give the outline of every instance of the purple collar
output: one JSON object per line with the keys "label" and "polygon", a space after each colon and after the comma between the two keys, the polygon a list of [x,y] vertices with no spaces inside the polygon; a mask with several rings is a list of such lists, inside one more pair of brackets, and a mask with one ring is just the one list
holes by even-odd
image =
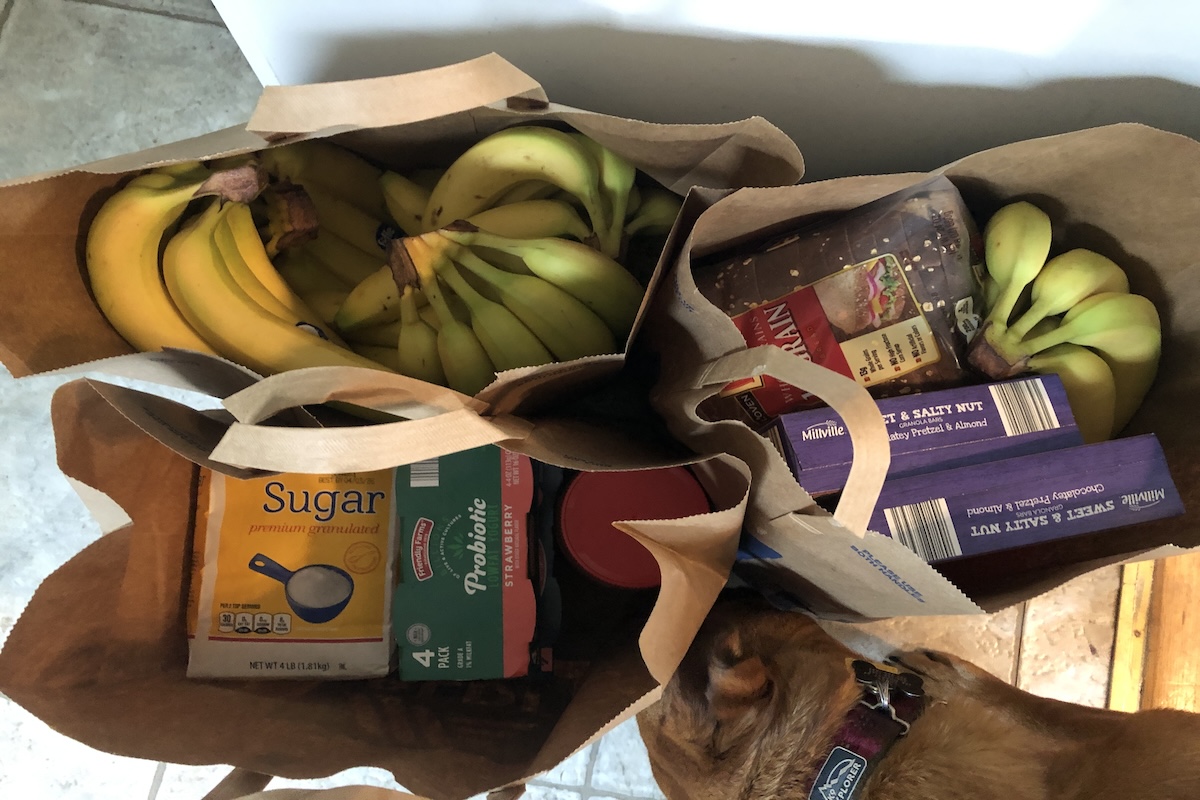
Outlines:
{"label": "purple collar", "polygon": [[808,800],[856,800],[867,776],[895,742],[907,734],[910,727],[924,710],[923,684],[921,678],[913,673],[901,672],[893,667],[859,659],[847,659],[863,692],[860,702],[851,709],[834,739],[830,752],[806,788]]}

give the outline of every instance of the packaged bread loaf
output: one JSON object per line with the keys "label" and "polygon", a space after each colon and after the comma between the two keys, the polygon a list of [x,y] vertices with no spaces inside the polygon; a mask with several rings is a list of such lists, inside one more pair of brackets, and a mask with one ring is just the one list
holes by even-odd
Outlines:
{"label": "packaged bread loaf", "polygon": [[[972,381],[965,350],[980,324],[983,307],[981,242],[978,232],[955,186],[945,177],[937,176],[842,214],[811,221],[693,262],[693,273],[700,292],[733,320],[749,346],[772,344],[857,380],[877,397],[954,386]],[[729,384],[719,395],[704,402],[699,411],[708,419],[739,419],[759,430],[782,413],[820,405],[820,401],[800,389],[765,376]]]}

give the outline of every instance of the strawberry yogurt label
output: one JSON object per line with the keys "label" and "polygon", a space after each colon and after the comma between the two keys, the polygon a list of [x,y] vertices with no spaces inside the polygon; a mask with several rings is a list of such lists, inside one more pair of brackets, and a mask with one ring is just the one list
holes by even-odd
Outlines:
{"label": "strawberry yogurt label", "polygon": [[405,538],[399,551],[409,556],[399,567],[400,580],[393,593],[393,621],[399,652],[399,674],[402,680],[468,680],[519,676],[526,673],[536,616],[535,596],[529,570],[527,521],[533,499],[533,471],[529,458],[491,445],[440,457],[435,465],[428,463],[396,468],[396,509]]}

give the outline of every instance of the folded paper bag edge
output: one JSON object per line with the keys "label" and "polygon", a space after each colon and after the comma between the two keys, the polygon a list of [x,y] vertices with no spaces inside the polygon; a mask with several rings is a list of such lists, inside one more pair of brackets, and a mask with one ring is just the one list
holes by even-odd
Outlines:
{"label": "folded paper bag edge", "polygon": [[510,97],[522,96],[548,101],[540,83],[494,52],[471,60],[399,75],[293,86],[266,86],[245,129],[267,139],[283,134],[303,134],[334,128],[344,129],[390,127],[422,121],[503,101]]}
{"label": "folded paper bag edge", "polygon": [[223,406],[241,423],[256,424],[288,408],[337,400],[362,404],[378,410],[385,410],[393,404],[415,404],[427,407],[431,412],[440,413],[467,408],[481,414],[486,410],[486,403],[446,388],[404,376],[361,367],[321,366],[287,371],[267,377],[224,399]]}

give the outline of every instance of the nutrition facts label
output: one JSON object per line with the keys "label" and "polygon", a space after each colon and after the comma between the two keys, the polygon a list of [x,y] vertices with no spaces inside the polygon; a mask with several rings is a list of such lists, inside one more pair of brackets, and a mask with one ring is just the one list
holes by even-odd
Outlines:
{"label": "nutrition facts label", "polygon": [[861,385],[870,386],[895,378],[939,360],[940,355],[934,341],[931,326],[922,315],[841,343],[841,347],[852,374]]}
{"label": "nutrition facts label", "polygon": [[223,611],[218,616],[218,630],[222,633],[253,634],[262,635],[273,634],[286,635],[292,632],[292,614],[282,613],[277,614]]}

